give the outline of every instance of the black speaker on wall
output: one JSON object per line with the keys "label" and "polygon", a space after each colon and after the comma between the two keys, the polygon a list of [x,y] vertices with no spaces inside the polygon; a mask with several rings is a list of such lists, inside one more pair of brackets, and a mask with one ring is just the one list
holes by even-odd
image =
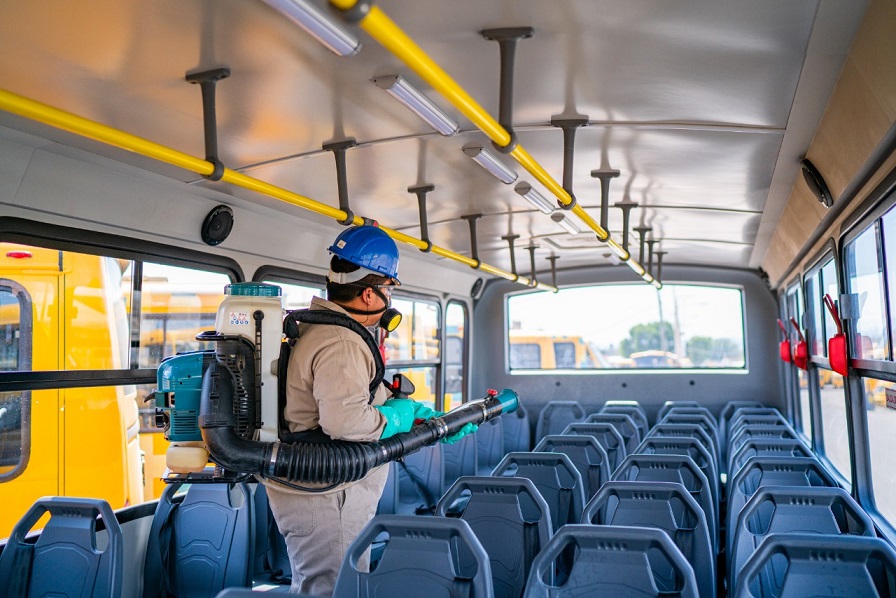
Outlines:
{"label": "black speaker on wall", "polygon": [[213,246],[218,245],[226,239],[232,230],[234,220],[232,209],[225,205],[219,205],[209,212],[204,221],[201,228],[201,239],[207,244]]}
{"label": "black speaker on wall", "polygon": [[822,175],[810,160],[805,158],[800,160],[803,176],[810,190],[816,198],[826,207],[831,207],[834,202],[832,195]]}

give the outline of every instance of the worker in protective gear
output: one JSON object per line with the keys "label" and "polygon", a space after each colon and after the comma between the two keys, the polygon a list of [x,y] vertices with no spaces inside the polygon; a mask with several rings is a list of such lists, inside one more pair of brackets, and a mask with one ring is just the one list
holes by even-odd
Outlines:
{"label": "worker in protective gear", "polygon": [[[289,358],[284,415],[292,441],[325,442],[331,440],[370,441],[409,431],[416,419],[426,419],[440,414],[410,399],[387,399],[386,388],[378,382],[373,386],[376,375],[376,358],[367,341],[358,332],[340,325],[300,324],[298,338]],[[379,467],[359,481],[316,492],[291,488],[270,481],[266,483],[271,508],[279,528],[285,538],[292,568],[292,591],[319,596],[332,594],[343,558],[350,544],[374,515],[386,482],[388,467]],[[399,314],[391,307],[391,290],[400,284],[397,276],[399,257],[395,243],[385,232],[374,226],[358,226],[344,230],[329,249],[332,256],[327,281],[327,300],[313,298],[310,310],[330,310],[346,314],[365,327],[389,326]],[[469,427],[446,440],[454,441],[476,427]],[[370,563],[358,562],[358,568],[363,571]]]}

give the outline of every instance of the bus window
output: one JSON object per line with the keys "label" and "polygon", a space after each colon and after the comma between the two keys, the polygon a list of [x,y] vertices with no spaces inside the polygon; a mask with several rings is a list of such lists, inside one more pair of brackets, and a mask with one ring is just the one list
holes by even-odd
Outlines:
{"label": "bus window", "polygon": [[[552,369],[556,368],[599,369],[611,367],[737,369],[745,369],[743,306],[742,291],[735,288],[666,284],[659,290],[642,285],[614,284],[562,289],[557,294],[529,293],[511,296],[507,302],[509,329],[507,349],[510,369]],[[607,309],[595,310],[594,305],[613,306]],[[546,362],[548,352],[555,359],[554,363]],[[524,346],[535,343],[540,351]]]}
{"label": "bus window", "polygon": [[858,299],[859,316],[855,321],[855,328],[858,339],[854,346],[854,357],[860,359],[890,360],[890,352],[887,343],[886,320],[883,285],[883,275],[878,240],[878,223],[876,222],[845,247],[845,263],[848,292]]}
{"label": "bus window", "polygon": [[872,488],[877,509],[885,517],[891,521],[896,520],[896,469],[892,464],[894,441],[893,431],[896,427],[896,410],[886,408],[886,389],[896,386],[892,383],[871,378],[863,378],[862,387],[865,391],[864,401],[866,406],[869,448],[870,452]]}
{"label": "bus window", "polygon": [[[32,304],[27,291],[20,285],[10,280],[0,279],[0,371],[26,371],[31,369]],[[0,481],[14,477],[22,470],[28,459],[29,445],[30,414],[31,391],[0,392]]]}
{"label": "bus window", "polygon": [[283,308],[288,311],[302,309],[306,309],[310,306],[312,297],[326,298],[326,292],[322,287],[318,287],[293,283],[285,283],[278,280],[262,280],[268,284],[274,284],[281,287],[282,293]]}
{"label": "bus window", "polygon": [[[821,375],[819,382],[821,402],[820,407],[820,414],[823,427],[823,452],[844,478],[851,483],[850,444],[847,421],[847,409],[845,393],[841,375],[820,368],[817,372]],[[830,379],[830,385],[823,384],[825,378]]]}
{"label": "bus window", "polygon": [[440,347],[441,326],[439,305],[434,301],[400,298],[395,297],[391,304],[403,314],[400,325],[386,337],[384,344],[386,356],[386,381],[390,380],[395,373],[404,373],[415,386],[416,390],[412,398],[435,408],[438,390],[436,385],[441,358]]}
{"label": "bus window", "polygon": [[447,304],[445,323],[446,332],[445,339],[445,395],[443,410],[447,411],[465,402],[465,369],[466,365],[465,352],[465,332],[467,328],[467,311],[464,305],[456,301],[452,301]]}
{"label": "bus window", "polygon": [[[224,296],[224,287],[232,281],[225,274],[144,262],[143,268],[140,322],[140,347],[139,368],[155,368],[165,358],[178,353],[212,348],[212,343],[201,343],[195,338],[198,333],[214,328],[217,309]],[[131,272],[129,268],[122,279],[122,285],[129,289],[131,284]]]}

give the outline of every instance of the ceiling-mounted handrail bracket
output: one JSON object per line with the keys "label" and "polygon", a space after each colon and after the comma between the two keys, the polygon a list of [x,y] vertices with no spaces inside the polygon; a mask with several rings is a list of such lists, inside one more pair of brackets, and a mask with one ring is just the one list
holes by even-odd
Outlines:
{"label": "ceiling-mounted handrail bracket", "polygon": [[478,270],[482,264],[479,258],[478,245],[476,226],[476,221],[484,215],[478,212],[478,214],[462,215],[461,218],[468,221],[471,240],[471,257],[476,263],[470,267]]}
{"label": "ceiling-mounted handrail bracket", "polygon": [[509,246],[510,257],[511,263],[511,271],[514,276],[514,283],[519,277],[517,270],[515,256],[515,249],[514,245],[516,238],[517,240],[521,235],[513,234],[509,234],[501,237],[503,241],[504,240],[508,242]]}
{"label": "ceiling-mounted handrail bracket", "polygon": [[601,194],[600,224],[603,229],[608,230],[609,194],[609,187],[610,179],[615,178],[620,176],[620,170],[609,168],[601,169],[591,171],[591,177],[600,179]]}
{"label": "ceiling-mounted handrail bracket", "polygon": [[216,105],[216,82],[230,76],[231,72],[230,67],[221,67],[213,69],[195,72],[187,72],[184,79],[191,84],[199,84],[201,91],[203,111],[204,139],[205,144],[206,160],[214,166],[212,173],[203,176],[207,179],[213,181],[219,181],[223,177],[225,168],[218,155]]}
{"label": "ceiling-mounted handrail bracket", "polygon": [[500,80],[499,123],[509,134],[510,140],[507,144],[502,146],[492,142],[494,148],[505,154],[509,154],[517,148],[517,137],[512,127],[514,67],[516,45],[519,40],[530,38],[534,35],[534,29],[530,27],[506,27],[481,30],[480,33],[485,39],[499,42],[501,69]]}
{"label": "ceiling-mounted handrail bracket", "polygon": [[614,206],[621,209],[623,214],[623,222],[622,245],[625,251],[629,252],[629,232],[630,216],[631,210],[639,205],[637,202],[631,201],[627,195],[622,202],[615,203]]}
{"label": "ceiling-mounted handrail bracket", "polygon": [[530,266],[531,272],[529,286],[533,287],[537,286],[536,270],[535,263],[535,251],[539,246],[531,242],[527,249],[530,255]]}
{"label": "ceiling-mounted handrail bracket", "polygon": [[663,257],[669,252],[663,251],[656,251],[654,254],[658,263],[656,263],[657,267],[656,274],[655,278],[660,281],[662,280],[662,263]]}
{"label": "ceiling-mounted handrail bracket", "polygon": [[338,220],[339,223],[347,226],[352,224],[355,216],[350,207],[347,184],[346,163],[345,155],[347,150],[358,145],[354,138],[347,138],[345,139],[323,144],[321,149],[333,152],[336,164],[339,205],[339,209],[346,213],[346,218],[342,220]]}
{"label": "ceiling-mounted handrail bracket", "polygon": [[658,240],[651,238],[646,241],[648,246],[648,250],[647,271],[652,277],[653,275],[654,246],[658,241]]}
{"label": "ceiling-mounted handrail bracket", "polygon": [[434,190],[434,185],[430,184],[425,184],[416,186],[408,187],[407,192],[417,195],[421,235],[421,240],[426,243],[426,247],[419,250],[426,253],[431,252],[433,245],[429,237],[426,203],[426,194]]}
{"label": "ceiling-mounted handrail bracket", "polygon": [[[572,200],[570,203],[566,204],[558,200],[557,204],[561,209],[572,210],[577,204],[577,200],[573,191],[573,179],[575,144],[575,135],[578,128],[588,126],[589,120],[587,116],[583,116],[580,118],[552,118],[551,125],[562,129],[564,141],[563,154],[564,159],[563,164],[563,178],[562,185],[569,195]],[[602,226],[605,230],[607,226]]]}
{"label": "ceiling-mounted handrail bracket", "polygon": [[551,264],[552,286],[557,287],[556,265],[556,261],[560,256],[555,255],[551,255],[546,258]]}
{"label": "ceiling-mounted handrail bracket", "polygon": [[640,245],[639,258],[638,262],[643,268],[644,262],[644,251],[647,232],[648,233],[652,231],[652,227],[641,225],[643,226],[634,227],[634,231],[638,233],[640,237]]}

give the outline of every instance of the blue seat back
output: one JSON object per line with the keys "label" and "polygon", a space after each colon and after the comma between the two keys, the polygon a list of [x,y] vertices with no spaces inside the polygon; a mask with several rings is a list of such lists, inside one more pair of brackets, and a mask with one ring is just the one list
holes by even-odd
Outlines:
{"label": "blue seat back", "polygon": [[579,472],[583,481],[586,502],[594,495],[604,482],[609,480],[608,458],[606,453],[593,437],[581,435],[549,435],[542,439],[535,448],[535,452],[553,452],[566,454]]}
{"label": "blue seat back", "polygon": [[[104,500],[67,497],[48,497],[37,500],[15,526],[0,557],[0,596],[7,598],[54,596],[68,596],[80,598],[121,596],[123,577],[123,541],[122,530],[108,503]],[[46,512],[51,515],[36,542],[25,541],[26,535]],[[97,532],[97,517],[102,517],[105,533]],[[105,543],[104,550],[97,549]]]}
{"label": "blue seat back", "polygon": [[[672,410],[658,423],[665,424],[696,424],[702,427],[709,437],[712,443],[713,451],[717,462],[721,462],[721,450],[719,442],[719,436],[718,428],[714,420],[710,414],[697,412],[696,408],[694,413],[687,413],[680,411]],[[705,412],[705,409],[700,410]]]}
{"label": "blue seat back", "polygon": [[604,404],[598,413],[607,413],[628,415],[634,422],[638,430],[640,438],[643,440],[649,430],[649,426],[646,415],[640,406],[632,405],[624,405]]}
{"label": "blue seat back", "polygon": [[827,535],[851,535],[875,537],[874,525],[869,517],[850,495],[840,488],[818,487],[765,487],[758,490],[742,509],[737,528],[730,531],[733,535],[733,550],[728,559],[728,587],[735,588],[740,571],[763,540],[769,535],[779,533],[809,533]]}
{"label": "blue seat back", "polygon": [[743,412],[767,411],[756,409],[740,410],[729,424],[729,432],[733,435],[743,427],[749,425],[775,425],[790,426],[789,422],[779,413],[775,410],[771,410],[767,413],[745,413]]}
{"label": "blue seat back", "polygon": [[737,598],[764,597],[792,598],[814,596],[853,598],[863,596],[892,596],[896,581],[896,554],[891,546],[879,538],[851,536],[827,536],[811,534],[773,534],[766,538],[745,565],[732,595]]}
{"label": "blue seat back", "polygon": [[720,485],[718,471],[714,458],[697,438],[689,437],[672,437],[652,436],[645,439],[637,449],[636,454],[660,454],[683,455],[689,456],[703,472],[709,482],[717,513],[720,502]]}
{"label": "blue seat back", "polygon": [[715,576],[716,563],[708,526],[703,510],[681,484],[666,482],[634,482],[612,481],[605,484],[585,508],[582,523],[590,524],[646,527],[661,529],[666,532],[694,569],[700,596],[712,598],[716,588]]}
{"label": "blue seat back", "polygon": [[699,506],[703,509],[714,551],[718,549],[718,523],[716,510],[707,478],[690,457],[679,455],[643,455],[635,454],[628,457],[610,479],[617,481],[652,481],[680,483],[692,495]]}
{"label": "blue seat back", "polygon": [[[461,519],[442,517],[409,517],[397,515],[377,515],[367,525],[349,547],[340,569],[333,596],[351,596],[359,598],[414,595],[423,596],[468,596],[472,598],[489,598],[493,596],[489,557],[467,523]],[[358,561],[373,542],[385,538],[385,546],[375,570],[368,572],[358,570]]]}
{"label": "blue seat back", "polygon": [[715,445],[709,434],[704,427],[696,423],[658,423],[648,432],[648,437],[679,438],[696,438],[711,455],[715,455],[714,449]]}
{"label": "blue seat back", "polygon": [[724,467],[724,462],[727,457],[726,451],[727,445],[727,441],[730,436],[728,433],[728,425],[737,410],[744,408],[764,408],[763,404],[757,401],[747,400],[735,400],[728,401],[722,409],[718,420],[720,436],[720,446],[722,450],[723,463],[719,465]]}
{"label": "blue seat back", "polygon": [[608,466],[610,475],[620,465],[626,456],[625,441],[614,424],[604,423],[574,423],[567,426],[561,435],[585,435],[594,438],[607,454],[608,458]]}
{"label": "blue seat back", "polygon": [[495,466],[498,464],[505,454],[504,446],[503,423],[504,417],[499,417],[480,425],[477,431],[473,436],[475,440],[477,448],[477,464],[479,475],[490,475]]}
{"label": "blue seat back", "polygon": [[[765,486],[796,486],[801,487],[816,486],[837,487],[836,483],[824,467],[815,459],[784,457],[751,457],[730,482],[728,489],[728,508],[726,529],[734,530],[738,525],[741,510],[756,491]],[[732,554],[734,534],[728,534],[727,554]]]}
{"label": "blue seat back", "polygon": [[504,452],[524,452],[528,451],[532,448],[531,439],[531,426],[528,411],[520,404],[514,412],[505,414],[501,417],[503,429]]}
{"label": "blue seat back", "polygon": [[478,474],[478,460],[475,434],[469,434],[452,444],[442,444],[441,448],[444,471],[444,488],[449,488],[460,476],[474,476]]}
{"label": "blue seat back", "polygon": [[554,530],[566,524],[580,521],[584,504],[584,490],[581,476],[569,458],[565,454],[556,453],[520,452],[507,454],[494,470],[493,476],[521,477],[530,479],[548,504]]}
{"label": "blue seat back", "polygon": [[751,439],[764,440],[779,440],[784,439],[799,440],[796,432],[788,425],[764,425],[755,424],[751,425],[745,425],[731,435],[729,442],[728,451],[728,455],[734,455],[746,441]]}
{"label": "blue seat back", "polygon": [[444,516],[453,503],[464,494],[470,494],[460,518],[467,522],[489,556],[494,593],[497,598],[520,596],[525,585],[529,570],[535,557],[547,544],[553,532],[549,507],[530,479],[516,477],[461,477],[448,489],[437,506],[435,515]]}
{"label": "blue seat back", "polygon": [[560,434],[570,423],[583,421],[587,414],[581,404],[576,401],[550,401],[540,410],[536,424],[535,441],[537,443],[542,438],[547,435],[554,434]]}
{"label": "blue seat back", "polygon": [[752,438],[745,441],[731,458],[728,468],[731,479],[749,459],[755,456],[772,456],[814,458],[812,452],[802,441],[794,439],[770,439]]}
{"label": "blue seat back", "polygon": [[444,464],[442,456],[442,443],[437,443],[405,456],[401,461],[397,462],[399,500],[397,514],[432,513],[439,498],[444,493],[445,481]]}
{"label": "blue seat back", "polygon": [[201,483],[191,485],[181,503],[174,502],[174,495],[182,484],[169,484],[162,493],[152,522],[144,569],[144,598],[171,594],[195,597],[212,597],[225,587],[251,587],[254,551],[253,514],[253,501],[249,487],[244,483]]}
{"label": "blue seat back", "polygon": [[703,407],[698,401],[685,400],[683,401],[666,401],[659,410],[655,422],[660,422],[670,410],[675,407]]}
{"label": "blue seat back", "polygon": [[[524,598],[590,596],[653,596],[667,598],[694,598],[698,596],[694,570],[664,531],[649,528],[587,525],[566,525],[556,533],[547,546],[536,558],[530,572]],[[574,549],[574,557],[568,579],[559,587],[555,586],[546,578],[555,567],[558,560],[563,558]]]}
{"label": "blue seat back", "polygon": [[595,413],[590,415],[586,418],[585,423],[608,423],[615,426],[624,440],[625,444],[626,454],[631,454],[641,441],[638,429],[631,417],[625,414],[611,413]]}

